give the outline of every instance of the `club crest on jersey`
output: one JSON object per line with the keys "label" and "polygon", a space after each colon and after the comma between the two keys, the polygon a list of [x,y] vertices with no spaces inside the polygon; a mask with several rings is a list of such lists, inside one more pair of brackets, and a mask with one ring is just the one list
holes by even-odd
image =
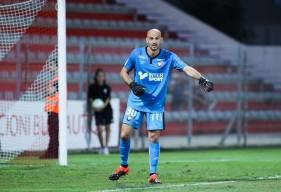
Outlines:
{"label": "club crest on jersey", "polygon": [[157,63],[158,68],[159,67],[163,66],[163,61],[162,60],[158,60]]}

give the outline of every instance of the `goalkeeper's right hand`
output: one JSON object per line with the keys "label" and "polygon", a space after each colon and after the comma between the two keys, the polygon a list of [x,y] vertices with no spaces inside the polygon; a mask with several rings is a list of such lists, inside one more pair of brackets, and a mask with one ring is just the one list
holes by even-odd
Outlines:
{"label": "goalkeeper's right hand", "polygon": [[129,86],[135,95],[139,97],[143,95],[145,91],[145,87],[141,85],[139,85],[139,84],[135,82],[131,82],[129,85]]}

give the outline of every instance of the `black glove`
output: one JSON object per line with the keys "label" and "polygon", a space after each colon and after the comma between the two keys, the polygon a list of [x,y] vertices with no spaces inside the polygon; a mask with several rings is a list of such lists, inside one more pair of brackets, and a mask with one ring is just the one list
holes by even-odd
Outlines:
{"label": "black glove", "polygon": [[145,91],[145,87],[136,83],[137,82],[131,82],[129,86],[135,95],[139,97],[143,95]]}
{"label": "black glove", "polygon": [[214,83],[203,77],[200,77],[199,81],[199,85],[204,89],[202,90],[209,92],[213,90],[214,88]]}

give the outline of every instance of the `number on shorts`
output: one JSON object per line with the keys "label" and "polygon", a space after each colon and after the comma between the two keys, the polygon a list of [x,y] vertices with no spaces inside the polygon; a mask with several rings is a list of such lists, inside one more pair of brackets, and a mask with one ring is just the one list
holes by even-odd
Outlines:
{"label": "number on shorts", "polygon": [[137,111],[130,107],[128,107],[126,113],[127,116],[135,117],[137,115]]}

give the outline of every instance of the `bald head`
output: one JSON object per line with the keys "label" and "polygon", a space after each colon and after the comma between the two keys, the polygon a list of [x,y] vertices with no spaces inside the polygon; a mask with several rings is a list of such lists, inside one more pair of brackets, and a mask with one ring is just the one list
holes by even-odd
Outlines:
{"label": "bald head", "polygon": [[153,35],[157,35],[161,37],[161,31],[158,29],[154,28],[147,31],[147,37]]}
{"label": "bald head", "polygon": [[157,29],[153,28],[155,29],[151,29],[147,31],[147,33],[146,42],[149,49],[153,52],[158,51],[160,49],[160,45],[163,39],[161,35],[161,31]]}

